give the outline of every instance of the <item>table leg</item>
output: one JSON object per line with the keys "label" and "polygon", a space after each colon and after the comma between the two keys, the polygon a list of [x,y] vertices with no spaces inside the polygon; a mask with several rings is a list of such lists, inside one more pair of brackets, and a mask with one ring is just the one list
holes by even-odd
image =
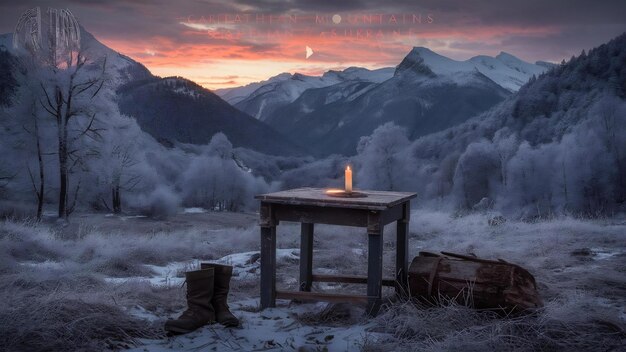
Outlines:
{"label": "table leg", "polygon": [[410,204],[409,202],[403,206],[403,218],[397,221],[397,238],[396,269],[396,279],[397,283],[396,288],[396,293],[400,295],[404,295],[408,293],[408,236],[409,220],[408,216]]}
{"label": "table leg", "polygon": [[276,229],[275,225],[270,227],[261,227],[261,281],[260,285],[261,295],[261,309],[272,307],[275,307],[276,295]]}
{"label": "table leg", "polygon": [[373,232],[368,231],[368,268],[367,291],[368,300],[367,313],[372,316],[376,316],[380,307],[382,296],[382,271],[383,265],[382,261],[383,257],[383,233],[382,228],[379,231]]}
{"label": "table leg", "polygon": [[314,224],[310,223],[301,223],[301,228],[300,260],[300,291],[311,291],[312,279],[312,268],[313,246],[313,240]]}

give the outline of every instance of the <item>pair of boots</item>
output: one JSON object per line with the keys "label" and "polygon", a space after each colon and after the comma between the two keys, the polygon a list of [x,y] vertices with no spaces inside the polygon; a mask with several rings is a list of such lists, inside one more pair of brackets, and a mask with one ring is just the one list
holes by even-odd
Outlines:
{"label": "pair of boots", "polygon": [[232,266],[228,266],[208,263],[201,263],[200,270],[189,272],[186,273],[187,294],[187,310],[183,312],[181,316],[174,320],[170,319],[165,324],[165,330],[173,334],[182,334],[191,332],[207,324],[217,322],[227,327],[235,327],[239,325],[239,321],[230,311],[227,302],[230,280],[232,276]]}

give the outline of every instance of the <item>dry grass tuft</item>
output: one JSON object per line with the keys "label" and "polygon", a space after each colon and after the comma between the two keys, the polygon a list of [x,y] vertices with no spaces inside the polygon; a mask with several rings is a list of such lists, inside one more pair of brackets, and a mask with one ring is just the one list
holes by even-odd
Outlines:
{"label": "dry grass tuft", "polygon": [[[486,310],[476,310],[449,301],[437,306],[431,306],[411,301],[402,301],[389,306],[386,311],[375,319],[376,326],[371,332],[384,333],[393,337],[383,340],[370,339],[365,349],[369,351],[541,351],[616,351],[620,349],[626,336],[626,332],[614,322],[609,312],[593,311],[575,316],[561,316],[556,310],[562,309],[565,314],[576,314],[570,311],[571,302],[566,299],[550,302],[546,307],[525,315],[503,316],[498,312]],[[584,303],[578,298],[577,303]]]}
{"label": "dry grass tuft", "polygon": [[157,327],[130,315],[112,301],[108,302],[99,299],[89,300],[69,294],[55,292],[46,294],[36,289],[24,290],[3,288],[2,300],[4,304],[0,311],[0,345],[7,351],[41,351],[121,349],[134,345],[138,338],[156,338],[161,336]]}
{"label": "dry grass tuft", "polygon": [[297,316],[297,320],[304,324],[309,325],[338,326],[347,326],[362,323],[365,319],[363,315],[364,310],[347,303],[341,303],[333,304],[329,303],[321,310],[313,312],[306,312]]}

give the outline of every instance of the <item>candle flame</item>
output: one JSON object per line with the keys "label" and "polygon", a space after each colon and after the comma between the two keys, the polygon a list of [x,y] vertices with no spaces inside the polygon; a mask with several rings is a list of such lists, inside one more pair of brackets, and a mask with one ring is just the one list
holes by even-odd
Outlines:
{"label": "candle flame", "polygon": [[349,165],[348,167],[347,165],[346,169],[347,171],[351,170]]}

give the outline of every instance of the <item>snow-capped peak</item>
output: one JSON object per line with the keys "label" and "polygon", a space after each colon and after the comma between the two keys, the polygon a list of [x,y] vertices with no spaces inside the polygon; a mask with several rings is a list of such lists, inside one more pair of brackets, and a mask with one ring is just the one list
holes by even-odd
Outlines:
{"label": "snow-capped peak", "polygon": [[427,48],[423,47],[414,47],[397,67],[394,75],[398,75],[406,72],[417,73],[429,77],[433,77],[440,74],[447,74],[459,71],[467,71],[467,69],[460,69],[460,62],[451,59],[438,54]]}
{"label": "snow-capped peak", "polygon": [[213,92],[232,105],[236,104],[247,97],[253,92],[262,86],[270,83],[283,81],[292,78],[292,73],[284,72],[270,78],[264,81],[250,83],[246,85],[238,87],[218,89]]}
{"label": "snow-capped peak", "polygon": [[501,51],[495,58],[501,61],[506,62],[523,62],[523,61],[513,55],[503,51]]}
{"label": "snow-capped peak", "polygon": [[414,47],[396,69],[396,76],[405,72],[416,73],[427,77],[438,76],[453,76],[462,73],[466,73],[478,71],[502,87],[512,92],[516,91],[534,75],[539,75],[549,68],[545,65],[541,65],[529,63],[522,60],[509,53],[503,52],[494,57],[484,55],[476,56],[464,61],[457,61],[436,53],[427,48],[421,47]]}
{"label": "snow-capped peak", "polygon": [[322,78],[335,80],[339,82],[348,81],[363,81],[379,83],[391,78],[393,74],[393,68],[384,68],[372,70],[360,67],[349,67],[341,71],[337,70],[329,70],[322,75]]}
{"label": "snow-capped peak", "polygon": [[[216,91],[217,94],[230,103],[245,111],[247,106],[250,111],[255,110],[250,114],[262,120],[272,111],[266,107],[271,106],[290,103],[297,99],[304,91],[313,88],[322,88],[349,81],[361,81],[379,83],[391,78],[393,73],[393,68],[383,68],[374,70],[370,70],[363,68],[351,67],[341,71],[337,70],[330,70],[319,76],[306,75],[301,73],[287,74],[283,74],[284,79],[267,82],[259,82],[263,84],[253,84],[242,87]],[[249,89],[252,87],[256,89]]]}

